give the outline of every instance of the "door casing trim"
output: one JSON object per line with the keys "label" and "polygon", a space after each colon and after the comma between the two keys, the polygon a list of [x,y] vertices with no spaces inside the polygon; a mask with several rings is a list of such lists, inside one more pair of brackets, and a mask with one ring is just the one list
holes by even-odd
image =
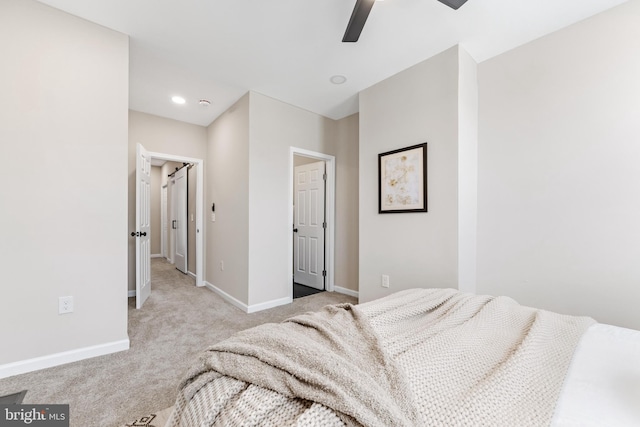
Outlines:
{"label": "door casing trim", "polygon": [[[294,156],[297,155],[325,161],[327,178],[325,195],[326,199],[325,209],[326,213],[325,220],[327,224],[325,239],[325,268],[327,271],[325,291],[333,292],[335,289],[334,278],[335,280],[335,191],[336,183],[335,179],[336,161],[335,156],[291,146],[289,152],[289,191],[288,212],[289,224],[293,225],[293,220],[294,164]],[[288,239],[288,252],[287,265],[288,277],[290,277],[290,296],[293,301],[293,239]]]}

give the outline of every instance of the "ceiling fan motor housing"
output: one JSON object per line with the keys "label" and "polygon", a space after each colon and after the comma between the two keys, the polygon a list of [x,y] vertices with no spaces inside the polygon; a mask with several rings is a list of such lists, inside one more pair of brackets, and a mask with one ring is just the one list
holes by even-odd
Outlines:
{"label": "ceiling fan motor housing", "polygon": [[444,4],[456,10],[462,6],[468,0],[437,0]]}

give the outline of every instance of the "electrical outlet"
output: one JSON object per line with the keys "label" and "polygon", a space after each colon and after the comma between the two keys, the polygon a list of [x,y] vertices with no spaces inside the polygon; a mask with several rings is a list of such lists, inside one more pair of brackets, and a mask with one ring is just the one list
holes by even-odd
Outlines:
{"label": "electrical outlet", "polygon": [[390,280],[389,275],[382,275],[382,282],[381,286],[387,288],[389,288],[390,284]]}
{"label": "electrical outlet", "polygon": [[72,313],[74,309],[73,304],[73,296],[67,296],[63,297],[59,297],[59,314],[63,314]]}
{"label": "electrical outlet", "polygon": [[221,260],[220,263],[220,270],[223,271],[224,271],[224,261]]}

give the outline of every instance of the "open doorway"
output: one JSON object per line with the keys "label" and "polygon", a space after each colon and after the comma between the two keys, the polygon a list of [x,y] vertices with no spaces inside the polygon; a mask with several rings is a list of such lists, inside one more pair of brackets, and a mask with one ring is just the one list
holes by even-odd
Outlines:
{"label": "open doorway", "polygon": [[293,231],[293,295],[294,299],[322,292],[326,290],[325,243],[326,222],[325,218],[326,192],[326,161],[294,154]]}
{"label": "open doorway", "polygon": [[[187,262],[182,271],[191,273],[196,279],[196,286],[204,286],[203,265],[204,246],[203,241],[204,232],[203,227],[203,160],[199,159],[155,152],[148,152],[152,165],[170,165],[164,168],[163,178],[166,178],[166,182],[160,182],[161,192],[167,192],[162,198],[164,211],[164,221],[161,220],[161,235],[165,236],[165,245],[166,257],[173,265],[176,261],[176,252],[183,257],[192,256],[195,262]],[[187,247],[185,242],[178,244],[176,236],[171,237],[177,228],[178,216],[182,217],[180,221],[193,227],[193,233],[186,232],[192,236],[193,244]],[[186,180],[192,180],[191,184],[185,186],[187,193],[177,198],[185,198],[180,201],[179,205],[185,205],[184,213],[179,215],[171,210],[177,205],[176,188],[171,186],[176,185],[178,172]]]}
{"label": "open doorway", "polygon": [[[204,251],[203,206],[203,175],[203,160],[199,159],[146,151],[139,143],[137,147],[138,165],[136,174],[140,175],[140,165],[149,165],[143,167],[144,171],[142,175],[148,176],[145,186],[139,184],[139,188],[148,188],[144,191],[136,191],[136,223],[141,224],[146,224],[146,230],[139,230],[136,242],[136,307],[140,309],[144,301],[151,294],[151,284],[149,280],[150,261],[151,255],[147,233],[151,234],[149,229],[150,221],[150,193],[148,184],[150,177],[150,162],[156,163],[160,161],[177,162],[181,164],[192,164],[196,166],[195,181],[195,194],[192,198],[195,205],[195,210],[191,221],[184,217],[183,222],[188,223],[193,222],[195,238],[193,249],[195,253],[194,273],[196,286],[204,286],[204,280],[203,255]],[[164,244],[157,254],[164,252],[166,247],[166,238]],[[159,232],[156,239],[161,242],[163,233]],[[162,219],[158,216],[156,222],[163,226]],[[168,192],[170,193],[171,184],[167,183]],[[163,193],[159,186],[159,196]],[[168,215],[165,210],[165,220]],[[170,244],[168,253],[171,254]],[[184,247],[184,253],[188,252]],[[141,211],[145,214],[140,216]],[[141,181],[137,176],[136,180]],[[142,217],[147,218],[142,221]]]}
{"label": "open doorway", "polygon": [[290,147],[290,222],[293,226],[289,253],[290,267],[292,272],[291,289],[292,299],[319,292],[334,290],[334,263],[335,209],[335,157],[321,153]]}

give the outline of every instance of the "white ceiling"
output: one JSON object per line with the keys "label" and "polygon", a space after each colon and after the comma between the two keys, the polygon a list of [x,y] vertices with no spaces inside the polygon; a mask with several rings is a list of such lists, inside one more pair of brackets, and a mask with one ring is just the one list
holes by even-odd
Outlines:
{"label": "white ceiling", "polygon": [[[40,0],[41,2],[126,34],[130,35],[130,109],[206,126],[248,91],[252,90],[334,119],[342,118],[357,111],[359,91],[459,43],[479,62],[619,4],[627,0],[470,0],[456,12],[435,0],[389,0],[376,2],[358,43],[342,43],[341,39],[351,14],[355,0],[149,0]],[[338,74],[346,76],[348,81],[340,86],[329,82],[330,77]],[[188,102],[183,105],[172,104],[170,97],[181,94]],[[212,101],[208,108],[197,104],[201,97]]]}

